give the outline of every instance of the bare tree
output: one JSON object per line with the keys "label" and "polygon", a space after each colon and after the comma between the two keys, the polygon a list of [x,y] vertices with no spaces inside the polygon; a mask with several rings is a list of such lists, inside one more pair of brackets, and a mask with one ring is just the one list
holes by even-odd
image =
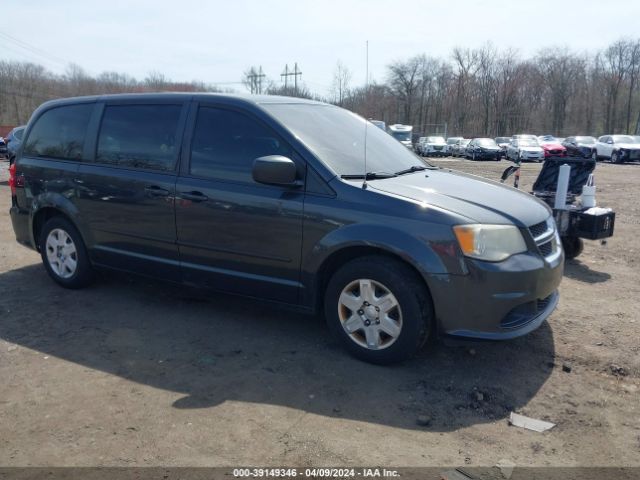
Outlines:
{"label": "bare tree", "polygon": [[331,88],[331,92],[334,102],[342,106],[345,98],[348,95],[350,83],[352,77],[352,73],[339,59],[335,66]]}

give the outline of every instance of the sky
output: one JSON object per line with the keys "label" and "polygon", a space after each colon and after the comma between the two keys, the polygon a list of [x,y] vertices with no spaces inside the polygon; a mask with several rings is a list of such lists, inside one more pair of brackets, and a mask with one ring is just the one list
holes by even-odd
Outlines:
{"label": "sky", "polygon": [[150,72],[160,72],[173,81],[197,80],[245,92],[240,80],[250,66],[261,66],[270,80],[279,83],[286,63],[291,69],[296,61],[302,74],[301,80],[311,90],[324,95],[329,93],[337,61],[341,61],[352,73],[351,86],[364,85],[366,77],[366,41],[369,45],[369,77],[376,81],[385,81],[387,67],[391,62],[424,53],[449,60],[453,47],[480,47],[490,41],[498,49],[513,47],[524,57],[532,56],[541,48],[557,45],[579,51],[595,51],[622,37],[640,37],[640,1],[548,0],[478,0],[472,1],[392,0],[262,0],[195,1],[135,0],[1,0],[3,23],[0,33],[0,59],[26,60],[40,63],[55,73],[63,73],[70,62],[77,64],[93,75],[106,71],[117,71],[142,79]]}

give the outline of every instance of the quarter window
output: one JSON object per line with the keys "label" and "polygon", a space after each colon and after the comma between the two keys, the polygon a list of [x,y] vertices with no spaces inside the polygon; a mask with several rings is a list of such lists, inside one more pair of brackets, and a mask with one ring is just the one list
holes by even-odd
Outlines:
{"label": "quarter window", "polygon": [[244,182],[252,182],[251,172],[254,160],[262,156],[273,155],[291,156],[291,152],[287,145],[271,130],[257,121],[241,113],[231,110],[209,107],[199,107],[192,143],[189,171],[192,176]]}
{"label": "quarter window", "polygon": [[86,130],[95,104],[78,104],[53,108],[43,113],[38,119],[33,127],[25,144],[24,151],[24,156],[49,157],[67,160],[81,160],[83,152]]}
{"label": "quarter window", "polygon": [[105,107],[99,135],[96,156],[96,162],[132,168],[167,171],[173,170],[177,159],[178,147],[178,131],[179,121],[182,105],[109,105]]}

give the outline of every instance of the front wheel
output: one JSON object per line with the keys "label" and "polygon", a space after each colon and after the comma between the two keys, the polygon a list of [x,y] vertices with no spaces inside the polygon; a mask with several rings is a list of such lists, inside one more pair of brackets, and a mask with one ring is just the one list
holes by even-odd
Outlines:
{"label": "front wheel", "polygon": [[621,158],[619,152],[613,152],[611,156],[611,162],[616,164],[618,163],[622,163],[621,160]]}
{"label": "front wheel", "polygon": [[591,155],[592,160],[596,162],[598,161],[598,155],[596,150],[594,149]]}
{"label": "front wheel", "polygon": [[411,358],[426,341],[430,332],[433,315],[431,301],[425,286],[414,271],[399,261],[382,256],[369,256],[352,260],[337,270],[330,280],[325,293],[324,311],[328,325],[333,334],[350,353],[361,360],[377,364],[390,364]]}
{"label": "front wheel", "polygon": [[48,220],[42,228],[39,245],[42,259],[45,268],[52,279],[65,288],[75,289],[84,287],[91,283],[94,275],[84,243],[78,231],[72,223],[65,218],[57,216]]}

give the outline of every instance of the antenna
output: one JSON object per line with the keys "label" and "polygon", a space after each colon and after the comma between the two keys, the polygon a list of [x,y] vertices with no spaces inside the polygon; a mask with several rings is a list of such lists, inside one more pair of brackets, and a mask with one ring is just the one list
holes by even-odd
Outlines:
{"label": "antenna", "polygon": [[[365,117],[364,142],[364,173],[363,180],[362,189],[367,189],[367,129],[369,121]],[[367,113],[368,111],[368,65],[369,61],[368,54],[368,39],[366,42],[366,74],[367,76],[365,82],[366,91],[365,92],[366,103]]]}

